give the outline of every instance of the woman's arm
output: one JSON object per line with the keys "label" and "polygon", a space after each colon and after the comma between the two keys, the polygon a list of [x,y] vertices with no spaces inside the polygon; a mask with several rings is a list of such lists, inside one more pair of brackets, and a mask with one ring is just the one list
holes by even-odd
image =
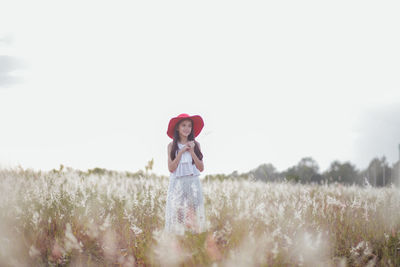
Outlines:
{"label": "woman's arm", "polygon": [[[189,150],[191,151],[190,152],[197,168],[198,170],[202,172],[204,170],[204,166],[203,161],[199,159],[195,153],[193,148]],[[199,150],[201,151],[200,144],[197,142],[194,144],[199,146]]]}
{"label": "woman's arm", "polygon": [[177,168],[183,152],[184,152],[183,150],[179,150],[177,155],[174,160],[171,160],[170,153],[171,155],[172,143],[169,143],[168,146],[167,151],[168,149],[168,168],[170,172],[174,172],[176,168]]}

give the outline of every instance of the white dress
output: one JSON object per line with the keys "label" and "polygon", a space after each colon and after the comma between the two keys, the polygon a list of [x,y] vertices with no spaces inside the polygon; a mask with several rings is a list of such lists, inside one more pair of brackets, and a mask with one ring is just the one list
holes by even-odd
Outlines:
{"label": "white dress", "polygon": [[[189,151],[185,151],[182,155],[177,168],[174,172],[170,174],[169,185],[167,195],[165,217],[165,226],[164,230],[171,233],[182,235],[187,231],[191,231],[193,233],[200,233],[206,231],[206,223],[205,216],[203,192],[199,177],[200,172],[194,164],[192,164],[192,157]],[[182,149],[185,145],[178,143],[178,148]]]}

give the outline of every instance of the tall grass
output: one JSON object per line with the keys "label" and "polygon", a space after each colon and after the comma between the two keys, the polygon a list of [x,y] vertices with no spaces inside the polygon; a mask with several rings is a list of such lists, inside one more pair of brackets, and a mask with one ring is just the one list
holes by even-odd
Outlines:
{"label": "tall grass", "polygon": [[380,189],[374,188],[345,187],[338,185],[302,185],[287,183],[264,183],[241,179],[211,180],[202,180],[205,203],[208,231],[200,234],[185,232],[185,236],[176,236],[163,232],[168,177],[144,174],[133,177],[123,173],[84,173],[71,169],[47,172],[17,169],[0,169],[0,266],[367,266],[400,266],[400,190],[393,187]]}

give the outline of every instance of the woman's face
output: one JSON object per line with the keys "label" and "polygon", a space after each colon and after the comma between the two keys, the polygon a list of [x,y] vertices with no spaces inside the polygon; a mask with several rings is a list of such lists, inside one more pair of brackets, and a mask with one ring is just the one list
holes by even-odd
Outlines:
{"label": "woman's face", "polygon": [[178,132],[180,136],[188,137],[191,132],[192,128],[192,124],[190,120],[185,120],[181,121],[178,127]]}

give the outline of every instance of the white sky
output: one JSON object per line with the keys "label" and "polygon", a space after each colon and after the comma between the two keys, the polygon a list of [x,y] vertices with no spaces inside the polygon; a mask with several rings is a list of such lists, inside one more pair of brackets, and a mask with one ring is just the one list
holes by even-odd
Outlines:
{"label": "white sky", "polygon": [[[398,145],[400,141],[400,37],[400,2],[396,1],[125,1],[53,1],[1,1],[0,9],[0,165],[7,166],[21,164],[24,168],[45,169],[59,168],[59,163],[84,170],[96,167],[119,170],[136,171],[143,168],[150,159],[154,158],[154,172],[167,175],[167,144],[171,140],[166,134],[169,119],[181,113],[201,115],[206,124],[197,139],[201,144],[204,156],[205,174],[217,173],[246,172],[263,163],[271,163],[280,171],[297,164],[302,157],[312,156],[324,171],[333,160],[349,161],[364,169],[373,157],[385,155],[390,163],[398,160]],[[20,69],[7,73],[8,66],[2,57],[6,55],[24,62]],[[20,77],[19,83],[5,83],[8,76]]]}

